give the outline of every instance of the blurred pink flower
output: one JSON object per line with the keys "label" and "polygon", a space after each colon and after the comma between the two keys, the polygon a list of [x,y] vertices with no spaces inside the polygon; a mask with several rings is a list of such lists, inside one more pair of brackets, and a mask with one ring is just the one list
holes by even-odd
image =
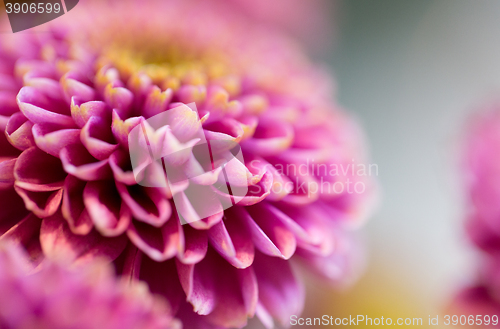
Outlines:
{"label": "blurred pink flower", "polygon": [[144,283],[137,283],[132,286],[116,281],[112,268],[109,264],[97,261],[84,267],[69,268],[52,262],[45,262],[41,268],[33,269],[29,263],[28,255],[9,240],[0,241],[0,328],[35,328],[39,329],[68,328],[96,329],[102,328],[181,329],[180,322],[170,317],[171,311],[166,302],[158,296],[151,295]]}
{"label": "blurred pink flower", "polygon": [[457,301],[457,307],[461,308],[465,313],[482,308],[485,313],[500,315],[500,195],[500,143],[500,104],[494,104],[487,108],[472,121],[466,143],[464,163],[466,177],[465,181],[470,200],[466,225],[468,234],[475,245],[480,249],[479,276],[476,288],[472,287],[462,292]]}
{"label": "blurred pink flower", "polygon": [[[225,7],[207,2],[194,3],[181,1],[113,2],[111,6],[98,1],[81,1],[79,7],[53,23],[49,32],[6,36],[0,46],[0,123],[5,132],[0,141],[0,203],[0,233],[26,246],[35,265],[47,259],[62,258],[80,265],[100,256],[113,260],[117,273],[147,282],[152,291],[164,295],[187,328],[241,327],[255,314],[270,328],[275,321],[287,325],[290,315],[300,313],[304,302],[303,286],[291,269],[291,258],[333,283],[354,279],[359,247],[352,240],[352,230],[360,226],[371,210],[374,188],[372,178],[353,169],[356,164],[365,164],[364,152],[358,127],[334,102],[331,79],[306,59],[296,44],[269,29],[250,25],[246,18],[235,13],[225,16]],[[170,127],[171,135],[162,139],[167,148],[174,149],[193,125],[202,125],[206,139],[212,142],[240,144],[246,162],[228,169],[228,174],[246,181],[250,191],[233,207],[223,211],[217,200],[207,200],[207,205],[221,210],[217,214],[197,221],[195,204],[185,203],[186,209],[195,209],[194,218],[188,225],[181,225],[171,197],[188,193],[188,186],[164,187],[146,187],[138,185],[131,167],[127,134],[145,119],[194,101],[202,119],[194,118],[189,110],[175,114],[177,125]],[[186,170],[197,162],[194,156],[181,164]],[[349,184],[362,187],[358,192],[349,191]],[[332,175],[332,165],[339,169]]]}
{"label": "blurred pink flower", "polygon": [[308,47],[308,52],[313,54],[319,52],[326,53],[330,51],[336,38],[337,27],[336,24],[336,16],[338,1],[334,0],[310,0],[306,1],[298,0],[276,0],[272,1],[262,0],[214,0],[224,2],[226,6],[231,6],[235,10],[241,12],[253,21],[272,26],[277,27],[297,39]]}

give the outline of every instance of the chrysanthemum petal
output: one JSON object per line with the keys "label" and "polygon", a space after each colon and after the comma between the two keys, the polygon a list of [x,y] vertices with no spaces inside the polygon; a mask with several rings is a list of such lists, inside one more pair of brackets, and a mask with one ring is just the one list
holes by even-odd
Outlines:
{"label": "chrysanthemum petal", "polygon": [[5,134],[10,143],[14,146],[20,150],[25,150],[35,145],[33,136],[32,131],[33,124],[21,113],[17,112],[10,117],[5,128]]}
{"label": "chrysanthemum petal", "polygon": [[211,227],[208,232],[209,239],[211,244],[217,252],[236,268],[247,268],[253,263],[254,255],[254,247],[250,235],[246,230],[245,224],[240,221],[236,218],[228,218]]}
{"label": "chrysanthemum petal", "polygon": [[62,189],[53,190],[37,191],[32,191],[18,186],[14,186],[15,190],[21,197],[24,200],[26,209],[32,211],[36,215],[41,218],[45,217],[50,216],[56,212],[59,208],[62,198]]}
{"label": "chrysanthemum petal", "polygon": [[80,129],[60,129],[60,127],[49,124],[35,124],[32,129],[34,140],[38,148],[55,157],[59,157],[60,151],[67,146],[78,143],[80,139]]}
{"label": "chrysanthemum petal", "polygon": [[87,235],[93,229],[93,223],[83,201],[82,197],[86,183],[71,175],[68,175],[65,181],[62,204],[61,209],[63,217],[66,219],[71,230],[74,234]]}
{"label": "chrysanthemum petal", "polygon": [[61,79],[61,85],[67,102],[69,103],[74,97],[78,98],[81,102],[86,102],[91,101],[95,99],[95,93],[94,89],[79,81],[71,78],[66,74]]}
{"label": "chrysanthemum petal", "polygon": [[274,217],[266,218],[263,209],[255,208],[250,207],[246,210],[240,207],[234,209],[241,220],[244,220],[252,236],[255,247],[265,254],[271,256],[279,257],[284,259],[288,259],[294,254],[296,247],[296,239],[294,235],[284,224]]}
{"label": "chrysanthemum petal", "polygon": [[[181,232],[181,237],[179,249],[177,259],[184,264],[193,264],[197,263],[202,260],[205,256],[207,252],[208,248],[208,236],[206,230],[198,230],[188,225],[183,225]],[[174,218],[177,220],[179,218]]]}
{"label": "chrysanthemum petal", "polygon": [[112,131],[117,141],[119,141],[121,145],[128,148],[128,139],[130,131],[144,119],[141,117],[134,117],[130,118],[124,117],[125,119],[122,120],[121,115],[117,110],[113,110],[112,115]]}
{"label": "chrysanthemum petal", "polygon": [[100,180],[113,177],[107,158],[106,160],[98,161],[90,155],[83,145],[79,144],[73,144],[75,145],[70,145],[64,148],[60,151],[60,159],[64,168],[67,173],[86,181],[91,181]]}
{"label": "chrysanthemum petal", "polygon": [[194,307],[194,311],[199,314],[207,314],[207,320],[216,325],[228,327],[236,327],[240,328],[247,324],[247,316],[253,316],[257,299],[257,282],[252,268],[242,269],[239,270],[234,268],[213,252],[209,252],[204,260],[195,265],[187,265],[177,262],[180,280],[188,300]]}
{"label": "chrysanthemum petal", "polygon": [[88,119],[85,125],[81,130],[80,138],[82,143],[93,157],[99,160],[103,160],[108,159],[111,154],[117,149],[119,145],[115,143],[114,138],[112,135],[109,123],[97,116],[93,116]]}
{"label": "chrysanthemum petal", "polygon": [[135,219],[142,221],[156,227],[160,227],[171,217],[172,210],[169,202],[161,196],[160,192],[155,188],[151,188],[136,186],[129,186],[116,182],[116,185],[121,197],[131,210]]}
{"label": "chrysanthemum petal", "polygon": [[280,122],[275,124],[269,123],[271,122],[260,121],[253,137],[242,142],[242,146],[256,154],[263,156],[269,156],[278,154],[289,148],[292,145],[294,137],[294,131],[292,126],[286,123]]}
{"label": "chrysanthemum petal", "polygon": [[285,261],[269,257],[261,254],[257,254],[253,266],[257,278],[259,294],[259,301],[269,314],[270,314],[278,321],[281,326],[288,326],[290,322],[290,315],[301,313],[303,307],[305,296],[304,288],[301,282],[297,280],[290,267],[289,263]]}
{"label": "chrysanthemum petal", "polygon": [[104,239],[95,231],[91,231],[88,235],[83,236],[73,234],[62,216],[60,211],[52,216],[44,219],[41,226],[40,241],[45,255],[51,259],[57,259],[61,258],[79,264],[86,263],[97,257],[106,257],[113,261],[125,248],[127,240],[123,235],[119,237]]}
{"label": "chrysanthemum petal", "polygon": [[147,96],[143,111],[144,118],[149,118],[160,113],[164,112],[168,107],[172,98],[173,94],[173,89],[168,89],[163,91],[158,87],[154,86],[151,90]]}
{"label": "chrysanthemum petal", "polygon": [[15,164],[17,160],[17,158],[0,158],[0,190],[7,188],[13,185],[15,181],[14,170]]}
{"label": "chrysanthemum petal", "polygon": [[129,155],[119,149],[113,153],[109,158],[109,164],[113,172],[115,180],[126,185],[133,185],[138,184],[134,176],[130,162]]}
{"label": "chrysanthemum petal", "polygon": [[8,239],[14,242],[21,244],[25,244],[30,241],[33,237],[38,235],[41,225],[42,220],[38,218],[32,214],[27,214],[24,218],[14,225],[6,232],[0,237],[0,241]]}
{"label": "chrysanthemum petal", "polygon": [[16,180],[16,185],[31,191],[51,191],[56,190],[62,187],[65,176],[64,171],[58,159],[40,150],[36,147],[32,147],[32,148],[25,150],[17,159],[14,169],[14,173]]}
{"label": "chrysanthemum petal", "polygon": [[99,101],[93,101],[83,102],[77,98],[73,97],[71,100],[71,115],[73,119],[77,126],[81,128],[84,127],[88,120],[93,116],[104,118],[110,117],[111,113],[105,102]]}
{"label": "chrysanthemum petal", "polygon": [[[16,95],[17,95],[15,91],[8,91],[0,89],[0,122],[6,122],[11,115],[19,111],[16,100]],[[4,129],[6,125],[0,124],[0,128]]]}
{"label": "chrysanthemum petal", "polygon": [[127,232],[127,234],[131,241],[150,258],[158,262],[164,261],[174,257],[179,249],[181,230],[180,224],[174,220],[169,220],[160,228],[154,227],[139,221],[132,221],[131,225]]}
{"label": "chrysanthemum petal", "polygon": [[104,97],[107,104],[122,117],[128,118],[130,114],[134,96],[128,89],[120,87],[113,87],[112,84],[108,84],[105,89],[104,93]]}
{"label": "chrysanthemum petal", "polygon": [[128,229],[132,217],[131,212],[127,205],[121,200],[112,180],[110,181],[98,181],[88,182],[85,187],[83,193],[83,202],[96,228],[102,235],[111,237],[120,235]]}
{"label": "chrysanthemum petal", "polygon": [[36,105],[32,104],[33,101],[42,99],[46,103],[48,102],[41,93],[32,87],[23,87],[20,91],[17,97],[17,102],[19,107],[21,111],[32,123],[49,123],[58,124],[62,126],[71,128],[75,126],[73,120],[70,116],[51,111],[43,108]]}

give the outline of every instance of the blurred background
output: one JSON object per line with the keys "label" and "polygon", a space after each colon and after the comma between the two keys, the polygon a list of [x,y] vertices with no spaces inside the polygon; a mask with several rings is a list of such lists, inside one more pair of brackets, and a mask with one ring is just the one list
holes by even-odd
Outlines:
{"label": "blurred background", "polygon": [[422,317],[426,321],[430,315],[442,314],[452,296],[475,276],[475,254],[463,231],[465,210],[460,169],[460,141],[468,119],[479,105],[493,98],[500,98],[500,1],[441,0],[437,1],[363,0],[337,2],[331,8],[330,50],[317,55],[317,59],[330,65],[337,79],[339,102],[359,119],[365,130],[370,145],[372,162],[378,164],[383,197],[381,207],[365,228],[368,252],[368,264],[362,279],[347,291],[337,292],[309,279],[308,301],[303,317],[320,317],[324,314],[340,317],[361,314],[373,317]]}

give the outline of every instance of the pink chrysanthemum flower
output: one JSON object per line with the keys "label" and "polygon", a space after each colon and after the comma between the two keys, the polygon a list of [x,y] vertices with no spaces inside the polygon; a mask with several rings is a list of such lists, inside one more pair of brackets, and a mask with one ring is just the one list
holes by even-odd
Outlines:
{"label": "pink chrysanthemum flower", "polygon": [[101,328],[140,329],[181,329],[180,323],[172,318],[168,305],[161,297],[151,295],[143,282],[130,286],[116,280],[111,266],[101,261],[93,262],[88,266],[69,269],[57,263],[45,262],[41,269],[32,269],[26,253],[9,241],[1,241],[0,246],[0,328],[35,328],[39,329],[50,328],[71,328],[94,329]]}
{"label": "pink chrysanthemum flower", "polygon": [[476,286],[468,289],[461,293],[457,300],[455,307],[463,312],[470,314],[479,314],[500,315],[500,287],[498,278],[500,273],[500,152],[500,117],[499,106],[494,104],[475,118],[471,125],[467,140],[465,153],[466,187],[469,194],[470,204],[466,226],[469,237],[480,250],[480,263],[479,278]]}
{"label": "pink chrysanthemum flower", "polygon": [[[333,102],[331,81],[321,70],[310,64],[297,47],[274,31],[260,29],[219,3],[183,1],[113,2],[111,6],[89,0],[52,24],[49,32],[4,37],[0,49],[0,124],[6,135],[0,138],[0,204],[0,233],[24,244],[35,264],[59,257],[81,264],[97,256],[110,258],[119,274],[146,281],[153,292],[165,295],[187,328],[216,328],[241,327],[255,314],[270,328],[274,321],[287,326],[290,315],[300,313],[304,302],[304,289],[291,268],[292,259],[334,283],[354,278],[358,247],[353,241],[351,231],[360,225],[370,210],[374,186],[364,170],[361,174],[355,164],[363,164],[363,150],[357,125]],[[245,163],[232,162],[224,172],[213,170],[183,185],[147,187],[138,183],[129,152],[129,133],[138,125],[153,133],[152,147],[160,145],[169,150],[191,149],[196,142],[190,133],[193,127],[203,127],[204,138],[212,145],[240,145]],[[191,202],[187,196],[194,184],[207,189],[224,174],[248,186],[248,194],[236,197],[218,191],[219,198]],[[175,163],[184,172],[200,167],[193,150]],[[166,112],[170,114],[170,127],[148,127],[146,120]],[[142,178],[156,180],[154,164],[140,173]],[[210,208],[213,214],[202,219],[196,212],[202,207]],[[196,115],[187,104],[194,103],[200,116]],[[227,209],[220,204],[229,201],[236,205]],[[189,223],[181,226],[180,213]],[[183,203],[174,202],[176,195]]]}

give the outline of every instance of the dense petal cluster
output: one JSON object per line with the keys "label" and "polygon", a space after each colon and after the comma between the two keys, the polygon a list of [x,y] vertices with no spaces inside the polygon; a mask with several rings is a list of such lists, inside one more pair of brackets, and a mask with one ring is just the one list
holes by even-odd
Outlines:
{"label": "dense petal cluster", "polygon": [[[351,233],[369,213],[373,197],[373,184],[367,175],[354,170],[355,164],[365,161],[358,127],[332,100],[332,83],[319,69],[309,63],[294,44],[276,33],[263,30],[215,2],[171,1],[85,2],[50,26],[50,31],[6,37],[0,45],[0,128],[6,132],[0,139],[0,233],[23,244],[35,265],[48,259],[62,257],[79,265],[99,256],[112,260],[118,273],[148,282],[150,289],[165,296],[188,328],[242,327],[255,314],[270,328],[275,320],[285,326],[290,315],[301,312],[305,291],[291,268],[291,258],[333,282],[352,279],[358,250]],[[129,133],[139,124],[152,131],[156,145],[169,150],[190,150],[175,160],[182,172],[203,171],[194,182],[206,190],[223,175],[222,171],[203,169],[194,152],[193,127],[202,127],[204,136],[211,145],[240,145],[245,161],[228,165],[224,174],[246,184],[249,193],[236,199],[219,191],[218,198],[191,203],[189,194],[195,183],[148,187],[138,183],[130,157]],[[146,127],[147,119],[166,112],[172,123],[167,127]],[[149,163],[141,173],[143,179],[157,180],[158,168]],[[213,215],[201,218],[197,209],[203,206],[215,210]],[[236,204],[228,209],[220,205],[229,200]],[[189,220],[182,226],[179,214]],[[195,103],[199,116],[188,105]]]}
{"label": "dense petal cluster", "polygon": [[70,269],[57,263],[45,262],[42,268],[33,269],[26,253],[10,241],[0,241],[0,328],[68,328],[95,329],[99,328],[162,329],[181,329],[180,322],[171,318],[171,311],[166,302],[158,296],[151,295],[144,283],[137,283],[132,286],[116,280],[111,266],[107,262],[97,261],[84,267],[77,267]]}
{"label": "dense petal cluster", "polygon": [[469,213],[466,225],[469,237],[480,250],[480,260],[479,275],[477,286],[469,288],[460,295],[456,306],[464,312],[481,311],[473,314],[492,314],[500,315],[500,287],[498,278],[500,273],[500,144],[500,114],[498,105],[493,104],[472,121],[470,132],[467,139],[465,157],[466,187],[469,194],[470,206]]}

